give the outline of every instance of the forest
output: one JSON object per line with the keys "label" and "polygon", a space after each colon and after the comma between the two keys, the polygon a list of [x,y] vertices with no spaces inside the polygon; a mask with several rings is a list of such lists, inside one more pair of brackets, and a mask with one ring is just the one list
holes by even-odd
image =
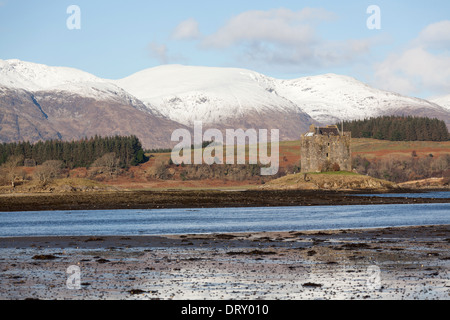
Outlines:
{"label": "forest", "polygon": [[15,157],[22,160],[20,165],[31,166],[41,165],[47,161],[54,160],[62,161],[65,167],[72,169],[80,167],[88,167],[97,160],[108,154],[113,154],[118,162],[118,166],[122,168],[126,168],[137,165],[148,160],[142,148],[142,144],[136,136],[122,136],[104,137],[96,136],[89,138],[71,142],[56,140],[40,141],[34,144],[27,142],[4,143],[0,145],[0,165],[6,163],[10,157]]}
{"label": "forest", "polygon": [[446,141],[450,140],[450,135],[447,127],[444,121],[436,119],[432,119],[425,117],[399,116],[381,116],[383,117],[371,118],[362,120],[344,121],[344,130],[351,132],[353,138],[372,138],[380,140],[401,141]]}

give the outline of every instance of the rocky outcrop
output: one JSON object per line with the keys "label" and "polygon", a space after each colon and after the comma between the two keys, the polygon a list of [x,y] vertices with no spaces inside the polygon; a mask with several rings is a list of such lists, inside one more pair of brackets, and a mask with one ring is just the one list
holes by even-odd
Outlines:
{"label": "rocky outcrop", "polygon": [[262,186],[261,189],[278,190],[296,189],[315,190],[390,190],[398,188],[397,184],[387,181],[378,179],[368,176],[364,176],[351,173],[332,173],[316,174],[300,173],[286,176],[272,181]]}
{"label": "rocky outcrop", "polygon": [[403,188],[420,189],[436,189],[436,188],[440,189],[449,188],[450,190],[450,178],[446,177],[448,178],[432,178],[419,180],[404,182],[405,183],[400,183],[399,186]]}

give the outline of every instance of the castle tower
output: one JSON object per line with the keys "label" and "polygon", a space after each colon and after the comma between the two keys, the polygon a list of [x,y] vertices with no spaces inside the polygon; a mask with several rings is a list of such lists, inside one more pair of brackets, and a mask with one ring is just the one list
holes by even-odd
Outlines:
{"label": "castle tower", "polygon": [[301,140],[301,172],[315,172],[330,171],[336,169],[338,165],[340,171],[352,171],[351,154],[351,132],[343,132],[339,130],[338,126],[334,126],[318,127],[311,125],[309,132],[302,135]]}

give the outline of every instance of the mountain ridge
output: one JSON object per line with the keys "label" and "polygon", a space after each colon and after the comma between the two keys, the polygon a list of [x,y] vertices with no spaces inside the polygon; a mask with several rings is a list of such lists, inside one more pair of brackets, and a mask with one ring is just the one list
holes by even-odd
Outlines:
{"label": "mountain ridge", "polygon": [[449,95],[443,96],[436,98],[431,99],[430,101],[439,105],[445,108],[450,111],[450,93]]}
{"label": "mountain ridge", "polygon": [[280,129],[280,139],[285,140],[297,140],[310,124],[332,124],[342,120],[352,120],[385,115],[410,115],[436,117],[445,121],[450,128],[450,107],[440,106],[434,101],[408,97],[395,93],[376,89],[352,77],[333,74],[305,77],[289,80],[276,79],[248,69],[167,65],[145,69],[122,79],[115,80],[103,79],[78,69],[63,67],[54,67],[14,59],[0,61],[0,141],[36,140],[53,138],[74,139],[94,134],[107,135],[136,133],[147,148],[164,147],[171,145],[171,131],[180,128],[191,128],[194,121],[202,121],[205,128]]}

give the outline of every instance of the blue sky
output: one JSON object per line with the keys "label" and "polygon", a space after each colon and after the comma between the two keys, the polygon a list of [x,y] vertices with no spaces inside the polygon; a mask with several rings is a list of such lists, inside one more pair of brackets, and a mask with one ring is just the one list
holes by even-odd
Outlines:
{"label": "blue sky", "polygon": [[[177,64],[248,68],[274,77],[287,79],[316,74],[335,73],[352,76],[379,88],[425,98],[432,96],[450,94],[450,2],[446,0],[412,1],[334,1],[330,0],[302,1],[247,0],[243,1],[187,0],[148,1],[134,0],[123,1],[45,0],[0,0],[0,59],[17,59],[50,65],[75,67],[104,78],[118,79],[143,69],[164,64]],[[81,30],[68,30],[66,22],[70,15],[66,11],[70,5],[77,5],[81,11]],[[380,7],[381,30],[368,30],[366,21],[371,15],[366,12],[370,4]]]}

